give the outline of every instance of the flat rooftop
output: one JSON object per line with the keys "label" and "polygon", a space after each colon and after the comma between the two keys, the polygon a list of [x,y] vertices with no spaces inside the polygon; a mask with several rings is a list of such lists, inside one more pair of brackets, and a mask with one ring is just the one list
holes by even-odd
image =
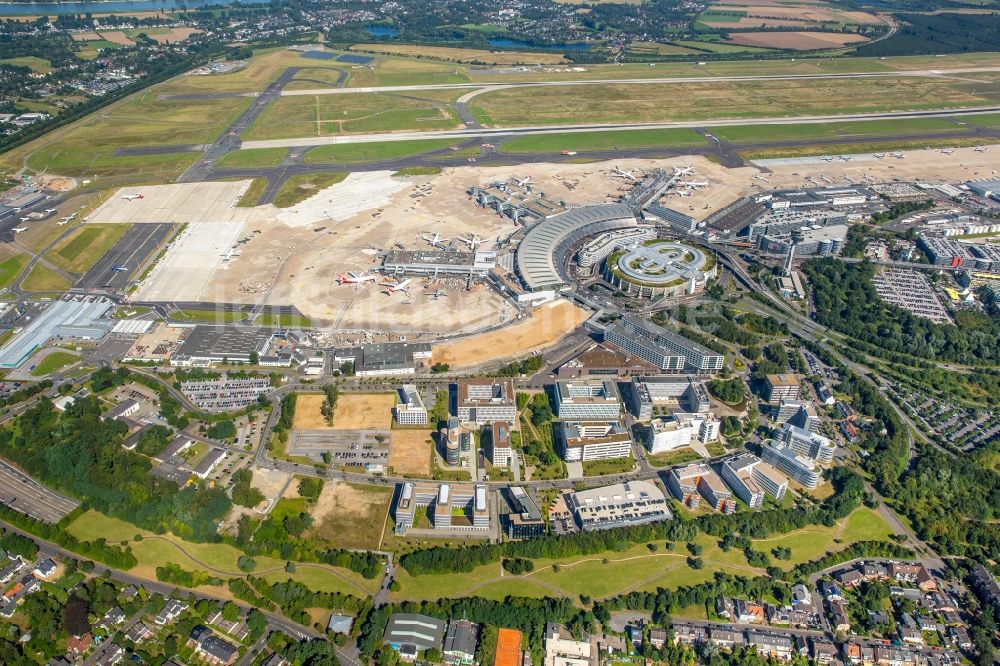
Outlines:
{"label": "flat rooftop", "polygon": [[198,325],[191,332],[177,350],[177,355],[202,358],[237,358],[255,352],[262,355],[265,351],[268,343],[275,333],[275,329],[227,326],[208,326]]}

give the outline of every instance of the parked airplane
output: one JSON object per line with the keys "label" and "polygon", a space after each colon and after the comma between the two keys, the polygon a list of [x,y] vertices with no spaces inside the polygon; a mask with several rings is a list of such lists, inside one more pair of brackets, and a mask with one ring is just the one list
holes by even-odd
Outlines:
{"label": "parked airplane", "polygon": [[220,255],[223,262],[229,261],[231,258],[240,256],[240,252],[234,249],[235,248],[230,248]]}
{"label": "parked airplane", "polygon": [[391,295],[397,291],[401,291],[408,296],[410,295],[408,286],[412,279],[407,279],[407,280],[395,283],[380,283],[381,286],[385,287],[384,293]]}
{"label": "parked airplane", "polygon": [[432,234],[423,234],[422,238],[432,246],[435,247],[439,247],[441,246],[450,239],[441,237],[440,233],[436,233]]}
{"label": "parked airplane", "polygon": [[984,146],[978,146],[980,147],[975,147],[974,150],[976,152],[981,152],[979,153],[987,152],[988,148]]}
{"label": "parked airplane", "polygon": [[27,230],[27,227],[20,227],[12,229],[13,233],[16,234]]}
{"label": "parked airplane", "polygon": [[829,156],[822,156],[820,159],[823,161],[827,162],[831,162],[835,159],[833,157]]}
{"label": "parked airplane", "polygon": [[573,156],[577,155],[577,151],[563,150],[561,155],[568,156]]}
{"label": "parked airplane", "polygon": [[375,281],[376,277],[367,273],[356,273],[348,271],[346,275],[339,275],[337,280],[340,285],[347,284],[355,284],[360,285],[370,281]]}
{"label": "parked airplane", "polygon": [[43,211],[45,215],[50,215],[56,212],[56,209],[47,209]]}
{"label": "parked airplane", "polygon": [[447,292],[443,290],[437,290],[429,294],[429,296],[436,300],[447,295]]}
{"label": "parked airplane", "polygon": [[615,166],[612,171],[612,175],[625,179],[635,182],[636,178],[632,174],[632,170],[621,170],[619,167]]}
{"label": "parked airplane", "polygon": [[479,237],[478,234],[474,234],[469,238],[458,237],[458,240],[467,244],[473,250],[475,250],[477,246],[486,242],[486,240]]}
{"label": "parked airplane", "polygon": [[943,154],[950,155],[954,153],[954,149],[942,149],[940,152]]}
{"label": "parked airplane", "polygon": [[681,182],[677,185],[692,188],[703,188],[709,186],[709,182]]}
{"label": "parked airplane", "polygon": [[56,226],[63,226],[69,223],[70,219],[68,218],[64,218],[56,224],[58,225]]}
{"label": "parked airplane", "polygon": [[686,166],[688,167],[678,167],[674,166],[673,169],[676,177],[677,176],[691,175],[694,171],[694,167]]}
{"label": "parked airplane", "polygon": [[115,272],[124,272],[129,270],[127,266],[123,265],[119,265],[121,266],[113,266],[112,270]]}
{"label": "parked airplane", "polygon": [[126,195],[122,196],[122,200],[131,201],[138,199],[143,199],[144,195],[140,193],[136,193],[138,194]]}
{"label": "parked airplane", "polygon": [[530,175],[522,179],[517,179],[515,176],[514,180],[517,186],[522,187],[531,184],[531,177]]}

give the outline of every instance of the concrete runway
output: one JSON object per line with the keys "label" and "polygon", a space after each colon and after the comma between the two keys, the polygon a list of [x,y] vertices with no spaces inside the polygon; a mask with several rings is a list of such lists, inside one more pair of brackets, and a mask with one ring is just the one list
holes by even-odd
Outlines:
{"label": "concrete runway", "polygon": [[[87,271],[74,286],[79,289],[109,288],[118,289],[125,287],[133,277],[137,275],[146,262],[170,235],[173,225],[169,223],[161,224],[138,224],[131,226],[112,248],[105,253],[98,262]],[[124,271],[116,271],[114,267],[126,267]]]}
{"label": "concrete runway", "polygon": [[0,461],[0,502],[19,512],[48,523],[56,523],[76,508],[80,504],[44,486],[4,461]]}

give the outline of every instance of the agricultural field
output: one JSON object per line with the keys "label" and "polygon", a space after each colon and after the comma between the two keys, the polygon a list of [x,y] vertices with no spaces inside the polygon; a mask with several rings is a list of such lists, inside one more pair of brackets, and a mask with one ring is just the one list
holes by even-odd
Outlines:
{"label": "agricultural field", "polygon": [[88,225],[83,225],[53,248],[45,257],[65,270],[78,273],[83,273],[96,263],[106,252],[112,248],[128,229],[129,225]]}
{"label": "agricultural field", "polygon": [[148,90],[137,94],[72,124],[56,130],[0,156],[0,169],[9,170],[19,169],[26,158],[29,169],[67,176],[100,178],[105,186],[117,183],[162,182],[173,179],[198,158],[198,152],[186,152],[133,156],[115,156],[115,150],[134,146],[203,144],[211,141],[250,104],[250,98],[173,101],[158,100],[155,92]]}
{"label": "agricultural field", "polygon": [[456,112],[448,106],[462,94],[462,90],[439,90],[435,91],[415,91],[405,94],[369,93],[323,95],[301,95],[282,97],[270,105],[248,130],[244,137],[248,140],[262,140],[311,136],[327,136],[346,133],[380,132],[402,130],[436,130],[457,128],[460,124]]}
{"label": "agricultural field", "polygon": [[297,174],[286,179],[279,188],[273,201],[275,206],[281,208],[291,207],[327,187],[343,181],[347,174],[343,172],[318,172],[314,173]]}
{"label": "agricultural field", "polygon": [[432,151],[443,150],[454,143],[449,139],[429,139],[408,141],[359,143],[355,144],[334,144],[311,149],[305,153],[303,160],[307,163],[362,163],[391,160],[418,155]]}
{"label": "agricultural field", "polygon": [[731,35],[730,41],[735,44],[746,46],[792,50],[838,49],[846,46],[859,44],[868,41],[866,37],[850,33],[835,33],[800,31],[798,32],[755,32],[735,33]]}
{"label": "agricultural field", "polygon": [[967,83],[915,77],[856,79],[702,82],[650,84],[641,85],[613,84],[562,88],[555,94],[546,87],[513,88],[488,92],[475,97],[470,104],[477,119],[485,125],[506,126],[592,122],[651,122],[677,120],[779,117],[797,115],[818,115],[930,109],[986,105],[1000,100],[1000,92],[981,86],[977,89]]}
{"label": "agricultural field", "polygon": [[590,132],[557,134],[547,134],[519,137],[503,143],[500,148],[502,152],[517,153],[557,153],[565,150],[576,152],[599,151],[630,150],[648,148],[669,148],[703,146],[707,144],[707,140],[695,131],[686,129],[665,129],[663,130],[627,130],[603,132]]}

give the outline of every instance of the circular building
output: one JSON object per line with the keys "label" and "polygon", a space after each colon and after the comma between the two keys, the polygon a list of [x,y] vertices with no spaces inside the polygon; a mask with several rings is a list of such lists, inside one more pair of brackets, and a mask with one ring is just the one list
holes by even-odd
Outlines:
{"label": "circular building", "polygon": [[678,297],[694,294],[704,290],[708,280],[714,278],[717,272],[715,259],[700,248],[676,241],[661,239],[654,239],[630,245],[609,255],[604,262],[603,278],[618,290],[633,297],[641,298]]}

